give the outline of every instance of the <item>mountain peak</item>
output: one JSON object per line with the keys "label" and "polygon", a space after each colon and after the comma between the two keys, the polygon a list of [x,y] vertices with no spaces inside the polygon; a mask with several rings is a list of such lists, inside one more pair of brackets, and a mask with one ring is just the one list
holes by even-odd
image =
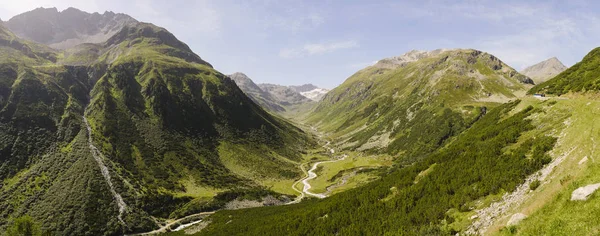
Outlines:
{"label": "mountain peak", "polygon": [[246,79],[250,79],[247,75],[241,72],[236,72],[230,75],[229,76],[229,77],[242,78]]}
{"label": "mountain peak", "polygon": [[542,83],[566,70],[567,68],[558,58],[553,57],[528,67],[521,71],[521,73],[533,79],[536,84]]}
{"label": "mountain peak", "polygon": [[430,57],[435,56],[448,51],[461,50],[459,49],[437,49],[429,51],[419,50],[412,50],[405,53],[399,56],[392,57],[383,59],[378,61],[374,66],[380,68],[395,68],[403,66],[411,62],[417,61],[421,59]]}
{"label": "mountain peak", "polygon": [[300,93],[305,92],[311,91],[317,89],[318,89],[318,87],[312,84],[302,84],[304,85],[296,86],[289,86],[291,89],[295,91]]}
{"label": "mountain peak", "polygon": [[117,14],[110,12],[106,12],[102,15],[95,13],[90,13],[71,7],[59,12],[57,8],[39,8],[15,16],[4,23],[8,28],[19,37],[39,43],[44,44],[56,49],[67,49],[85,43],[100,43],[105,41],[121,30],[124,26],[139,23],[135,19],[125,14]]}

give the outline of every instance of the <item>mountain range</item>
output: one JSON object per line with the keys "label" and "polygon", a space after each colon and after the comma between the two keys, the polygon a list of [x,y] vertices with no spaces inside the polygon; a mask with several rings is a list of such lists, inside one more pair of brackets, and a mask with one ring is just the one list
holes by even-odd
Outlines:
{"label": "mountain range", "polygon": [[23,215],[30,215],[50,232],[68,235],[97,234],[117,234],[148,231],[158,226],[153,217],[167,218],[222,207],[219,199],[259,193],[276,197],[282,194],[268,190],[274,181],[292,181],[303,174],[297,167],[302,151],[312,145],[309,137],[288,122],[267,113],[246,96],[231,79],[216,70],[165,29],[146,23],[138,22],[123,14],[91,14],[70,8],[61,12],[41,8],[14,17],[0,27],[0,110],[0,177],[2,181],[0,193],[0,229],[6,229],[8,220]]}
{"label": "mountain range", "polygon": [[554,57],[518,72],[493,54],[474,49],[415,50],[381,60],[356,72],[331,91],[309,84],[294,86],[256,83],[242,72],[225,76],[166,29],[118,13],[89,13],[74,9],[39,8],[13,17],[0,25],[0,231],[8,235],[119,235],[141,233],[175,235],[587,235],[598,232],[600,166],[596,160],[600,106],[600,47],[593,50],[569,69]]}
{"label": "mountain range", "polygon": [[311,84],[307,84],[299,86],[286,86],[271,84],[256,84],[245,74],[238,72],[228,76],[248,95],[248,96],[267,110],[280,113],[296,109],[301,105],[312,104],[321,100],[322,98],[329,90],[317,87]]}

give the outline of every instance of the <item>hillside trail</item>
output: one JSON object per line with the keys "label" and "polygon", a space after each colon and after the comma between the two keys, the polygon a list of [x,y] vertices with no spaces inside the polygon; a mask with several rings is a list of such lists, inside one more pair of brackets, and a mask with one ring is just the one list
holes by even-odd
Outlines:
{"label": "hillside trail", "polygon": [[122,216],[126,210],[127,206],[122,197],[119,193],[117,193],[113,185],[111,177],[108,169],[104,162],[105,157],[95,145],[94,146],[91,127],[85,115],[87,112],[87,108],[84,112],[83,119],[86,126],[87,131],[89,148],[91,153],[98,165],[104,178],[115,201],[118,206],[119,210],[118,219],[121,224],[125,225]]}

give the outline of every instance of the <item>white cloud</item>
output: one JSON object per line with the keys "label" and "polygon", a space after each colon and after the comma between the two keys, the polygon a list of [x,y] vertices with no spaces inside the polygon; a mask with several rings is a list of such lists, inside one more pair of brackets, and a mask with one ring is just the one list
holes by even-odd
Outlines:
{"label": "white cloud", "polygon": [[306,56],[311,55],[317,55],[329,53],[340,50],[354,48],[360,47],[359,46],[358,42],[354,40],[349,40],[347,41],[343,41],[330,43],[318,44],[307,44],[300,48],[286,48],[281,50],[279,54],[280,57],[288,59],[293,58],[297,58]]}

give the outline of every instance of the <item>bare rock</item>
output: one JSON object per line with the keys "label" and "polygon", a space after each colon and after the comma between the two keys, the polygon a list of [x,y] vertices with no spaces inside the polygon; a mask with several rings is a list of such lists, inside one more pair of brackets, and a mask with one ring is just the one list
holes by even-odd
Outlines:
{"label": "bare rock", "polygon": [[586,201],[589,197],[591,195],[599,188],[600,188],[600,183],[595,184],[589,185],[588,185],[584,187],[581,187],[572,192],[571,201]]}
{"label": "bare rock", "polygon": [[528,217],[527,216],[527,215],[521,213],[517,213],[513,215],[512,215],[510,219],[507,224],[507,226],[512,226],[517,225],[523,220]]}
{"label": "bare rock", "polygon": [[586,156],[580,160],[578,164],[581,165],[588,161],[588,157]]}

